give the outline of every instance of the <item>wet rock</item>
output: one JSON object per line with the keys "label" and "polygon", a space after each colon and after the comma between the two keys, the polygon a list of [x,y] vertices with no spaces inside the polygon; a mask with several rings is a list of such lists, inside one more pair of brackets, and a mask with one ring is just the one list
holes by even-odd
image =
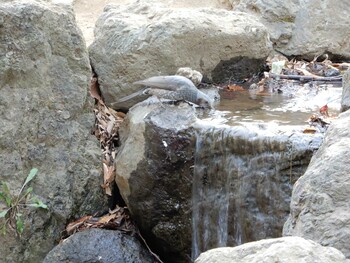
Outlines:
{"label": "wet rock", "polygon": [[101,153],[94,137],[89,134],[94,117],[91,113],[92,104],[88,97],[88,87],[91,74],[88,56],[83,38],[75,23],[73,11],[69,7],[36,1],[13,1],[0,5],[1,32],[0,37],[0,121],[0,180],[6,182],[13,193],[17,193],[32,167],[38,168],[38,174],[31,183],[33,194],[49,206],[49,211],[39,209],[23,211],[25,227],[22,238],[17,238],[10,230],[6,236],[0,235],[0,253],[2,262],[40,262],[58,241],[68,219],[96,212],[107,207],[107,200],[100,188]]}
{"label": "wet rock", "polygon": [[151,246],[158,248],[157,252],[171,262],[186,262],[186,255],[190,254],[191,245],[190,214],[191,208],[190,204],[192,172],[195,137],[191,125],[195,120],[195,114],[191,107],[185,103],[175,106],[152,104],[148,106],[146,100],[143,105],[137,104],[130,111],[120,130],[122,145],[116,160],[116,180],[121,193],[133,215],[134,219]]}
{"label": "wet rock", "polygon": [[[190,67],[201,72],[207,78],[211,79],[217,66],[236,57],[246,58],[255,63],[246,63],[244,70],[246,74],[256,73],[256,67],[261,67],[271,48],[266,29],[261,23],[257,22],[253,16],[238,12],[232,12],[222,9],[212,9],[170,8],[163,4],[143,1],[138,1],[124,6],[107,6],[97,22],[95,32],[96,37],[89,49],[91,61],[95,71],[98,75],[103,95],[107,103],[115,108],[122,107],[129,107],[141,100],[128,102],[124,105],[116,105],[112,103],[117,100],[138,90],[138,86],[131,84],[135,81],[158,75],[173,75],[179,67]],[[235,73],[230,72],[225,78],[230,78]],[[232,63],[224,63],[226,67]]]}
{"label": "wet rock", "polygon": [[288,56],[294,56],[298,55],[312,59],[316,55],[328,53],[342,57],[350,58],[350,45],[347,37],[350,33],[350,25],[347,17],[350,13],[350,7],[344,2],[335,3],[330,0],[323,1],[321,5],[318,0],[304,1],[297,1],[293,0],[283,1],[272,1],[267,2],[262,0],[242,0],[238,1],[233,1],[234,9],[240,11],[247,12],[261,18],[261,22],[268,28],[271,36],[271,40],[274,44],[274,49]]}
{"label": "wet rock", "polygon": [[120,136],[122,145],[116,160],[116,180],[122,195],[138,225],[154,250],[163,257],[165,262],[189,262],[205,250],[224,245],[237,245],[247,242],[269,237],[281,236],[282,227],[288,215],[292,185],[299,176],[303,174],[314,151],[321,144],[321,137],[300,134],[268,135],[241,127],[224,127],[202,126],[196,115],[206,115],[201,111],[194,112],[193,108],[184,103],[177,106],[150,104],[146,101],[131,108],[121,128]]}
{"label": "wet rock", "polygon": [[197,135],[192,197],[193,210],[192,215],[192,259],[196,258],[200,252],[216,247],[238,245],[252,241],[281,236],[282,228],[287,216],[292,186],[298,177],[305,171],[313,153],[321,143],[321,137],[304,135],[296,133],[284,134],[270,134],[263,130],[254,130],[253,127],[248,128],[236,126],[228,128],[203,128],[198,131]]}
{"label": "wet rock", "polygon": [[77,233],[71,236],[62,243],[58,245],[52,250],[48,254],[42,263],[49,263],[72,262],[79,263],[88,262],[111,263],[111,262],[126,263],[135,262],[150,263],[154,262],[150,253],[144,248],[136,238],[118,231],[98,229],[91,229]]}
{"label": "wet rock", "polygon": [[269,239],[245,244],[237,247],[226,247],[209,250],[201,254],[195,263],[229,263],[233,262],[238,263],[258,263],[263,262],[267,263],[282,262],[299,262],[312,263],[316,262],[323,263],[335,262],[340,263],[347,263],[349,262],[339,250],[329,247],[324,247],[314,242],[298,237],[285,237],[283,238]]}
{"label": "wet rock", "polygon": [[350,68],[343,76],[343,88],[341,104],[341,112],[343,112],[349,109],[350,109]]}
{"label": "wet rock", "polygon": [[338,119],[334,121],[328,129],[322,145],[312,159],[308,168],[304,175],[297,181],[293,188],[293,192],[290,206],[291,210],[290,215],[283,229],[283,235],[286,236],[290,235],[299,236],[316,241],[322,245],[335,247],[344,253],[346,257],[350,258],[350,246],[348,240],[350,240],[350,213],[349,204],[350,196],[349,189],[350,185],[349,164],[348,158],[350,153],[350,133],[349,129],[350,117],[350,110],[341,114]]}

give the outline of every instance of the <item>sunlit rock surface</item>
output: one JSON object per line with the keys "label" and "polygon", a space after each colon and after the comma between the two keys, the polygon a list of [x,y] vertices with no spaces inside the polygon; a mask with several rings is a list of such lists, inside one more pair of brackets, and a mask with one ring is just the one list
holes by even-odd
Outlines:
{"label": "sunlit rock surface", "polygon": [[268,239],[249,243],[236,247],[226,247],[213,249],[201,254],[199,258],[194,263],[260,263],[291,262],[316,263],[314,262],[323,263],[349,263],[350,261],[346,259],[344,255],[338,250],[334,248],[321,246],[315,242],[298,237],[283,237],[285,238]]}
{"label": "sunlit rock surface", "polygon": [[283,235],[290,235],[299,236],[316,241],[322,245],[335,247],[341,251],[349,258],[350,256],[350,245],[348,241],[350,238],[350,210],[349,206],[350,194],[349,190],[350,186],[349,161],[350,149],[350,110],[340,115],[338,119],[331,125],[326,134],[322,146],[313,157],[307,170],[303,176],[297,181],[293,189],[291,204],[291,212],[283,230]]}
{"label": "sunlit rock surface", "polygon": [[31,168],[38,168],[38,174],[31,183],[33,194],[49,206],[49,210],[37,209],[22,210],[25,228],[21,239],[9,230],[6,236],[0,235],[0,262],[41,262],[45,256],[59,240],[68,220],[108,208],[106,198],[100,187],[101,153],[95,138],[89,134],[95,117],[91,112],[92,104],[88,97],[88,88],[91,72],[88,56],[83,38],[75,23],[73,11],[67,6],[54,5],[40,1],[20,1],[3,2],[0,6],[0,166],[0,181],[6,182],[14,195],[18,192]]}
{"label": "sunlit rock surface", "polygon": [[260,18],[262,23],[268,28],[275,49],[285,55],[290,56],[300,56],[312,58],[316,55],[327,53],[341,57],[350,57],[350,42],[347,40],[350,33],[350,22],[348,18],[350,14],[350,5],[345,1],[338,1],[326,0],[321,2],[317,0],[302,1],[296,0],[276,0],[272,1],[256,0],[231,0],[233,6],[233,10],[247,12]]}
{"label": "sunlit rock surface", "polygon": [[341,104],[341,111],[345,111],[349,109],[350,109],[350,68],[343,76],[343,90]]}
{"label": "sunlit rock surface", "polygon": [[94,41],[89,48],[90,57],[94,69],[99,77],[99,81],[102,93],[107,104],[115,108],[124,107],[128,108],[143,99],[122,104],[113,104],[120,98],[139,90],[139,86],[131,84],[136,81],[158,75],[174,75],[179,67],[189,67],[200,72],[209,79],[235,78],[239,71],[239,78],[243,79],[260,70],[272,47],[265,27],[252,16],[244,13],[212,8],[170,8],[165,4],[155,2],[137,1],[127,5],[113,6],[106,7],[96,24]]}

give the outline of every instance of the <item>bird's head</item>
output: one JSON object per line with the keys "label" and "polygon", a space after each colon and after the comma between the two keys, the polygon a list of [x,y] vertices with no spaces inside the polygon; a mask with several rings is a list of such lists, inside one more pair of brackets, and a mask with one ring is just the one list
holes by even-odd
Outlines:
{"label": "bird's head", "polygon": [[205,94],[201,92],[200,92],[197,97],[197,105],[201,106],[201,107],[213,109],[214,107],[214,103],[213,99],[212,99],[208,96]]}

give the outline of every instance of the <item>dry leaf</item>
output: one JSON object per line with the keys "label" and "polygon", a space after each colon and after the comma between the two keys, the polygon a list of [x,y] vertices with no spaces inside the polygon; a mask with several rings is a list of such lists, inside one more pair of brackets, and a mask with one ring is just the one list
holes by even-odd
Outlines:
{"label": "dry leaf", "polygon": [[100,224],[105,224],[109,222],[113,219],[116,218],[117,215],[115,214],[109,214],[111,215],[106,215],[100,218],[97,223]]}
{"label": "dry leaf", "polygon": [[68,224],[66,228],[66,231],[68,235],[69,235],[73,234],[76,230],[88,220],[93,216],[86,216],[84,217],[83,217],[73,222]]}
{"label": "dry leaf", "polygon": [[244,88],[241,86],[233,84],[229,84],[228,86],[227,84],[227,90],[232,91],[244,91]]}
{"label": "dry leaf", "polygon": [[312,134],[316,133],[316,128],[312,127],[308,127],[304,129],[303,133],[308,134]]}
{"label": "dry leaf", "polygon": [[91,79],[90,90],[90,94],[91,96],[99,101],[102,101],[102,98],[101,98],[99,89],[97,79],[98,78],[94,77]]}

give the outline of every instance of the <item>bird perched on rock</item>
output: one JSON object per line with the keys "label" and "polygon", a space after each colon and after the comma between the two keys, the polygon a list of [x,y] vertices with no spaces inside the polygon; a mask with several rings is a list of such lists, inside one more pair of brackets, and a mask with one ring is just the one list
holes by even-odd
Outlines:
{"label": "bird perched on rock", "polygon": [[209,108],[213,108],[213,100],[203,92],[197,89],[195,85],[191,81],[185,77],[181,76],[174,75],[172,76],[157,76],[153,77],[143,80],[134,82],[134,84],[147,86],[145,88],[120,99],[116,103],[124,102],[142,94],[153,95],[159,98],[174,100],[184,100],[198,105],[204,107]]}

